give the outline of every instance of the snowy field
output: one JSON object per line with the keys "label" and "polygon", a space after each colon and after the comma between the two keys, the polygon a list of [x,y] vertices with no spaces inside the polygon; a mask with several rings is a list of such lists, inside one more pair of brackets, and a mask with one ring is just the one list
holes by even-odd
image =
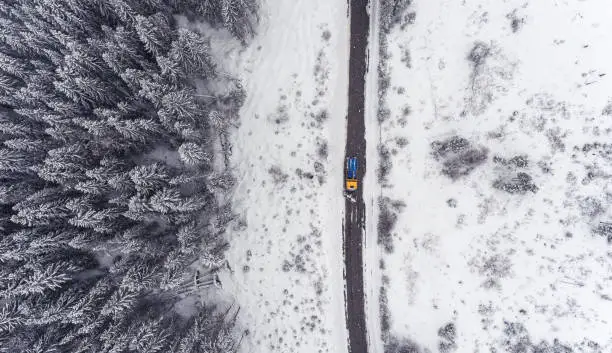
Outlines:
{"label": "snowy field", "polygon": [[603,222],[612,221],[612,169],[611,165],[612,143],[612,4],[609,0],[523,1],[476,0],[472,1],[415,0],[402,24],[395,27],[389,35],[390,86],[386,96],[391,115],[381,124],[382,157],[393,165],[375,196],[387,197],[385,223],[397,222],[381,247],[385,287],[390,318],[387,341],[390,352],[393,346],[412,346],[423,352],[612,352],[612,250],[605,237],[612,232]]}
{"label": "snowy field", "polygon": [[347,352],[343,292],[342,225],[344,206],[342,195],[342,176],[347,101],[348,24],[346,2],[332,2],[325,0],[263,0],[261,6],[258,34],[247,50],[216,46],[218,55],[234,58],[234,67],[227,69],[240,77],[248,95],[241,113],[241,124],[236,134],[232,160],[239,183],[233,200],[235,209],[240,217],[232,234],[228,257],[231,270],[222,277],[223,288],[229,293],[235,293],[235,303],[240,306],[239,324],[250,330],[242,341],[241,352]]}

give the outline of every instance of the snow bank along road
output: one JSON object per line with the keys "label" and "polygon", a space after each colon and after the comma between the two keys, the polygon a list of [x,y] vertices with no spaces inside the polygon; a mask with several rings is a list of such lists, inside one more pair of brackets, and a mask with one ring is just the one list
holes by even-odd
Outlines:
{"label": "snow bank along road", "polygon": [[[363,200],[362,186],[355,191],[352,199],[347,198],[345,204],[344,243],[346,290],[346,316],[349,335],[349,352],[354,353],[367,352],[367,346],[365,320],[363,266],[363,239],[365,223],[365,206]],[[368,40],[369,19],[367,11],[368,0],[351,0],[350,5],[350,35],[349,88],[348,115],[346,149],[346,157],[357,157],[359,161],[358,180],[363,180],[366,163],[365,158],[364,92],[366,69],[366,51]]]}

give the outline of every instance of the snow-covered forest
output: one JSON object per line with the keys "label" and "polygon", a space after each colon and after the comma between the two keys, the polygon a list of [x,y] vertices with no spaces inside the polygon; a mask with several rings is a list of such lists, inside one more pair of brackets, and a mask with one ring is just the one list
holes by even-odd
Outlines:
{"label": "snow-covered forest", "polygon": [[215,283],[214,273],[223,263],[227,242],[222,234],[234,214],[224,195],[235,181],[226,167],[231,148],[228,129],[235,124],[245,93],[238,81],[217,69],[206,34],[179,26],[177,15],[230,33],[244,44],[252,37],[257,15],[255,0],[3,0],[0,4],[0,227],[0,352],[233,352],[240,338],[232,329],[236,308],[216,308],[213,302],[187,299],[200,288]]}

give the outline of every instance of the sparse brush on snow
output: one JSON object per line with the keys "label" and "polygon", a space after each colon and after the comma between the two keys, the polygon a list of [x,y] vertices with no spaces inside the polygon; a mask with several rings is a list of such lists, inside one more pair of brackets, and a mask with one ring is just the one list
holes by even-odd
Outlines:
{"label": "sparse brush on snow", "polygon": [[488,149],[484,147],[475,147],[466,139],[460,136],[453,136],[449,138],[441,141],[434,141],[431,145],[433,158],[442,163],[441,173],[454,181],[469,174],[476,168],[486,162],[488,155]]}
{"label": "sparse brush on snow", "polygon": [[578,200],[578,203],[581,215],[589,218],[593,218],[603,214],[605,210],[600,200],[596,198],[591,196],[587,196],[582,198]]}
{"label": "sparse brush on snow", "polygon": [[493,156],[493,163],[503,168],[498,169],[502,175],[495,180],[492,185],[494,188],[512,194],[524,194],[528,192],[537,192],[538,188],[533,181],[533,178],[525,171],[529,166],[529,158],[525,155],[517,155],[508,159],[498,156]]}
{"label": "sparse brush on snow", "polygon": [[483,258],[475,258],[470,261],[469,264],[477,269],[479,274],[483,276],[485,279],[483,283],[483,287],[489,289],[500,289],[500,280],[510,277],[513,274],[512,269],[513,265],[509,257],[501,254],[496,254]]}
{"label": "sparse brush on snow", "polygon": [[281,185],[286,183],[289,177],[288,174],[284,173],[279,166],[273,166],[268,169],[268,172],[272,178],[274,184],[277,185]]}
{"label": "sparse brush on snow", "polygon": [[516,10],[515,8],[511,13],[507,14],[506,17],[510,22],[510,26],[513,33],[517,33],[523,26],[525,23],[525,18],[523,17],[519,17],[517,8]]}
{"label": "sparse brush on snow", "polygon": [[488,44],[477,40],[474,44],[467,57],[468,61],[470,61],[473,66],[474,70],[478,69],[485,63],[486,59],[490,56],[491,52],[491,46]]}
{"label": "sparse brush on snow", "polygon": [[518,172],[513,176],[509,176],[505,178],[501,178],[494,181],[492,185],[495,188],[511,194],[525,194],[528,192],[536,193],[538,191],[538,187],[534,184],[530,175],[524,172]]}
{"label": "sparse brush on snow", "polygon": [[598,226],[593,230],[595,234],[596,234],[605,238],[608,242],[608,243],[612,243],[612,222],[600,222]]}
{"label": "sparse brush on snow", "polygon": [[[552,345],[550,342],[543,340],[536,344],[532,342],[531,338],[529,333],[523,324],[519,322],[512,322],[504,321],[504,328],[503,333],[504,335],[501,339],[505,352],[512,353],[524,353],[529,352],[540,353],[538,352],[547,353],[573,353],[574,351],[568,346],[561,343],[559,339],[555,338],[552,341]],[[601,352],[596,345],[590,345],[594,342],[588,342],[589,351],[598,353]]]}
{"label": "sparse brush on snow", "polygon": [[387,147],[383,144],[379,144],[378,148],[379,164],[377,170],[377,179],[380,184],[385,184],[392,167],[391,157],[391,153]]}
{"label": "sparse brush on snow", "polygon": [[391,336],[387,343],[385,341],[384,353],[424,353],[420,346],[419,346],[414,342],[409,339],[395,336]]}
{"label": "sparse brush on snow", "polygon": [[398,215],[406,205],[401,201],[395,201],[387,197],[381,197],[378,202],[379,208],[379,214],[377,227],[378,237],[378,244],[382,246],[387,253],[393,252],[394,248],[392,231],[398,219]]}
{"label": "sparse brush on snow", "polygon": [[328,148],[328,143],[326,140],[318,139],[317,142],[317,154],[321,159],[326,160],[329,154]]}
{"label": "sparse brush on snow", "polygon": [[528,156],[524,155],[518,155],[508,159],[498,156],[494,156],[492,160],[494,163],[513,168],[527,168],[529,163],[529,161]]}
{"label": "sparse brush on snow", "polygon": [[394,25],[400,24],[403,22],[414,21],[414,12],[412,16],[407,16],[405,12],[409,7],[412,3],[412,0],[380,0],[380,24],[382,32],[388,33]]}
{"label": "sparse brush on snow", "polygon": [[383,283],[379,290],[379,305],[380,317],[381,331],[382,341],[387,342],[390,338],[391,315],[388,304],[387,285]]}

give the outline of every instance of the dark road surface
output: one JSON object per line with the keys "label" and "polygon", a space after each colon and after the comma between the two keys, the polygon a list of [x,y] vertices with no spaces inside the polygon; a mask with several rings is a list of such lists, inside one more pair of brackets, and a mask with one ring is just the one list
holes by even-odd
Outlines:
{"label": "dark road surface", "polygon": [[359,162],[357,177],[360,182],[359,188],[351,194],[354,200],[346,198],[344,227],[343,228],[346,288],[346,317],[349,335],[349,353],[367,353],[367,348],[365,317],[363,267],[363,240],[365,229],[365,208],[363,200],[363,187],[362,183],[366,166],[365,153],[366,153],[364,105],[365,76],[367,68],[366,53],[368,41],[369,23],[369,17],[367,11],[368,0],[350,0],[350,32],[349,89],[346,158],[356,156]]}

